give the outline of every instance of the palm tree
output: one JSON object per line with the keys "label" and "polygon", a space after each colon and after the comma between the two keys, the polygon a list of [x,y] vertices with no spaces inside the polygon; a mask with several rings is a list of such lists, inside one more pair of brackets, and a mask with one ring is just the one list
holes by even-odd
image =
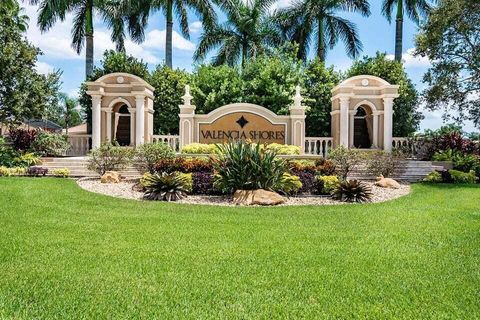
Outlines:
{"label": "palm tree", "polygon": [[[361,52],[362,46],[358,36],[355,24],[337,15],[338,11],[358,12],[364,16],[370,16],[370,8],[368,0],[297,0],[289,7],[279,11],[276,16],[277,25],[280,22],[280,27],[291,41],[297,42],[299,46],[298,57],[306,60],[312,42],[316,44],[317,52],[317,56],[321,61],[325,61],[327,48],[333,48],[340,38],[346,46],[347,54],[354,59]],[[287,22],[281,21],[286,18]]]}
{"label": "palm tree", "polygon": [[280,44],[282,40],[280,33],[274,24],[271,18],[267,16],[268,11],[274,0],[232,0],[221,6],[227,17],[227,21],[222,24],[215,24],[211,27],[207,27],[205,31],[201,36],[200,41],[194,56],[194,61],[203,60],[211,50],[218,48],[218,53],[213,59],[213,64],[217,65],[226,63],[230,65],[237,64],[240,59],[243,67],[249,58],[269,50],[270,48]]}
{"label": "palm tree", "polygon": [[[113,29],[112,36],[112,40],[117,44],[117,48],[124,48],[124,24],[126,20],[129,24],[129,29],[132,40],[139,41],[143,40],[143,26],[138,24],[142,17],[144,23],[146,22],[143,16],[139,16],[139,18],[127,17],[129,7],[133,5],[134,0],[31,0],[29,1],[33,4],[39,4],[39,14],[37,22],[42,32],[48,31],[58,20],[64,21],[68,13],[74,13],[74,19],[72,29],[72,46],[79,55],[85,44],[86,50],[86,78],[92,73],[94,61],[94,32],[93,17],[95,10],[98,11],[106,23]],[[120,14],[123,10],[126,14]]]}
{"label": "palm tree", "polygon": [[188,22],[188,15],[187,10],[190,9],[200,16],[202,21],[205,26],[210,26],[216,18],[216,15],[212,3],[208,0],[138,0],[137,10],[134,9],[133,16],[141,15],[143,17],[148,17],[150,13],[160,10],[165,14],[166,20],[166,31],[165,54],[165,64],[172,69],[173,33],[174,13],[180,21],[180,30],[182,34],[186,39],[190,38]]}
{"label": "palm tree", "polygon": [[418,24],[421,16],[426,16],[429,12],[431,8],[427,0],[384,0],[382,7],[382,12],[386,17],[389,22],[391,22],[394,7],[396,7],[396,24],[395,47],[395,60],[401,63],[403,48],[403,27],[404,13],[405,9],[408,15],[414,22]]}

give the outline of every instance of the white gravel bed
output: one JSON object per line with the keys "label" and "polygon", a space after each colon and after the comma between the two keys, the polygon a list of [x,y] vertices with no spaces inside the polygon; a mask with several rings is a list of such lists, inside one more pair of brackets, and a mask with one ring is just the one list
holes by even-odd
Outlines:
{"label": "white gravel bed", "polygon": [[[142,200],[143,193],[134,189],[135,181],[128,180],[115,184],[102,184],[99,179],[87,178],[76,180],[80,187],[88,191],[105,195],[121,198],[138,200]],[[381,188],[376,186],[371,182],[364,182],[372,188],[373,196],[370,203],[375,203],[387,201],[395,199],[410,193],[410,185],[402,183],[400,189],[395,189]],[[184,204],[204,204],[211,205],[234,206],[231,197],[225,196],[210,196],[190,195],[185,198],[176,202]],[[289,197],[284,205],[333,205],[344,204],[346,203],[334,200],[327,196],[300,196],[296,197]]]}

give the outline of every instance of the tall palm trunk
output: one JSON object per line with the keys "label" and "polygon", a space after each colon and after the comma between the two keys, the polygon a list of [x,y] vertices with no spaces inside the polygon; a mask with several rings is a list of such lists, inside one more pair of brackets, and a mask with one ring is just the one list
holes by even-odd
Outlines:
{"label": "tall palm trunk", "polygon": [[399,62],[401,62],[402,58],[403,45],[402,40],[403,42],[403,0],[398,0],[397,5],[396,27],[395,48],[395,60]]}
{"label": "tall palm trunk", "polygon": [[318,36],[317,43],[318,41],[317,53],[317,57],[318,57],[320,61],[324,62],[326,57],[326,52],[324,35],[324,31],[323,18],[319,17],[318,20],[318,31],[317,38]]}
{"label": "tall palm trunk", "polygon": [[93,71],[94,47],[94,39],[93,16],[93,0],[88,0],[87,2],[85,27],[86,49],[86,79],[91,75]]}
{"label": "tall palm trunk", "polygon": [[166,40],[165,55],[166,65],[170,68],[172,68],[172,48],[173,26],[173,2],[172,0],[168,0],[167,2],[166,33]]}
{"label": "tall palm trunk", "polygon": [[248,47],[248,45],[246,41],[242,43],[242,69],[244,69],[247,61]]}

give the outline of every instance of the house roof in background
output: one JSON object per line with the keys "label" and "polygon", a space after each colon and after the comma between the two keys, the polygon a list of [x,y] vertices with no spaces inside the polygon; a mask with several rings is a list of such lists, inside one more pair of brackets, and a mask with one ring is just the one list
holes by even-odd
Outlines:
{"label": "house roof in background", "polygon": [[37,128],[53,130],[62,130],[62,127],[56,123],[52,121],[43,119],[31,119],[24,122],[25,125]]}

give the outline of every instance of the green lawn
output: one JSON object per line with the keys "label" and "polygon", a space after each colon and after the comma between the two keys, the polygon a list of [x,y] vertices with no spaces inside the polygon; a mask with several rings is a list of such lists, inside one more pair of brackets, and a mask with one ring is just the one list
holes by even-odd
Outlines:
{"label": "green lawn", "polygon": [[0,319],[23,318],[93,319],[160,318],[272,318],[469,319],[480,318],[480,186],[437,186],[413,185],[413,194],[395,201],[378,204],[313,207],[230,208],[129,201],[89,193],[78,188],[74,181],[49,178],[0,178]]}

